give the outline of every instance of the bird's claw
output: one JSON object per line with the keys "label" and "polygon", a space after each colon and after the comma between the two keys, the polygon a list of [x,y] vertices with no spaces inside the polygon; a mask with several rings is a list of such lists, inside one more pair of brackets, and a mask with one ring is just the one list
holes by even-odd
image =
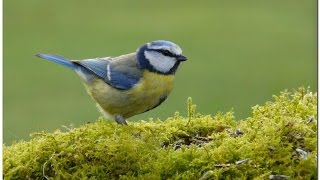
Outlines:
{"label": "bird's claw", "polygon": [[118,115],[116,116],[115,117],[115,121],[119,124],[124,125],[128,125],[126,121],[122,116]]}

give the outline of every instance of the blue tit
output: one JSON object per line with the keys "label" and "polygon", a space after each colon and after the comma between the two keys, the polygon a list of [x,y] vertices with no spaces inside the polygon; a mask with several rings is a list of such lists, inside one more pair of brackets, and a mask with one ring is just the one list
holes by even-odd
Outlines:
{"label": "blue tit", "polygon": [[78,60],[70,60],[60,56],[48,54],[37,54],[38,57],[60,64],[73,70],[79,75],[85,86],[88,93],[97,103],[97,107],[106,118],[114,119],[118,124],[127,125],[126,119],[135,115],[143,113],[155,108],[165,101],[173,88],[174,76],[181,62],[188,59],[182,53],[181,48],[176,44],[172,42],[163,40],[159,40],[147,43],[138,48],[136,52],[115,57],[109,57]]}

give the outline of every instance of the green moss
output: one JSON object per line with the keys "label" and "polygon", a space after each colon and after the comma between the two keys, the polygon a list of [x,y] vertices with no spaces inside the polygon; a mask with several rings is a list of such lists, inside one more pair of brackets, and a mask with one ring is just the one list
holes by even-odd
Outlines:
{"label": "green moss", "polygon": [[230,179],[236,177],[242,179],[248,178],[265,179],[272,175],[282,175],[297,179],[317,179],[316,165],[317,105],[317,95],[304,88],[300,89],[291,93],[285,91],[271,101],[262,106],[254,106],[252,116],[243,121],[236,121],[232,112],[220,113],[214,116],[197,114],[190,98],[188,101],[188,117],[181,117],[178,112],[171,118],[164,121],[138,122],[131,122],[129,126],[120,126],[113,122],[100,119],[96,122],[84,125],[79,128],[70,129],[66,132],[57,131],[53,133],[34,133],[30,142],[21,141],[10,146],[4,146],[3,170],[5,179],[150,179]]}

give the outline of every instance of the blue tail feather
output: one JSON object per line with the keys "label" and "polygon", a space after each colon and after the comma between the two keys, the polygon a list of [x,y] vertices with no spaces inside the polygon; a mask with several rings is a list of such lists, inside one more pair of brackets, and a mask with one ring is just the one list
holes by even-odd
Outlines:
{"label": "blue tail feather", "polygon": [[48,54],[38,54],[35,56],[37,56],[44,59],[57,63],[72,69],[75,70],[79,68],[79,65],[76,64],[61,56]]}

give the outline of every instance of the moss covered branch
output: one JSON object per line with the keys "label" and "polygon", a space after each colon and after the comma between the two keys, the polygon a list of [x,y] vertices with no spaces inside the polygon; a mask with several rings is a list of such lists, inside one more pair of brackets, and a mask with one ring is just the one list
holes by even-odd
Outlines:
{"label": "moss covered branch", "polygon": [[27,142],[19,142],[9,146],[4,146],[3,162],[5,179],[135,179],[198,179],[243,178],[274,179],[278,178],[317,179],[316,163],[317,121],[317,95],[304,88],[300,88],[292,93],[285,91],[278,96],[274,96],[273,100],[262,105],[253,107],[252,117],[242,121],[236,121],[232,112],[222,113],[212,116],[195,113],[195,107],[189,98],[188,103],[188,117],[181,117],[177,112],[173,117],[163,121],[139,122],[133,122],[128,126],[120,126],[112,122],[101,119],[94,123],[86,124],[79,128],[70,129],[66,132],[57,131],[53,133],[34,133],[31,140]]}

